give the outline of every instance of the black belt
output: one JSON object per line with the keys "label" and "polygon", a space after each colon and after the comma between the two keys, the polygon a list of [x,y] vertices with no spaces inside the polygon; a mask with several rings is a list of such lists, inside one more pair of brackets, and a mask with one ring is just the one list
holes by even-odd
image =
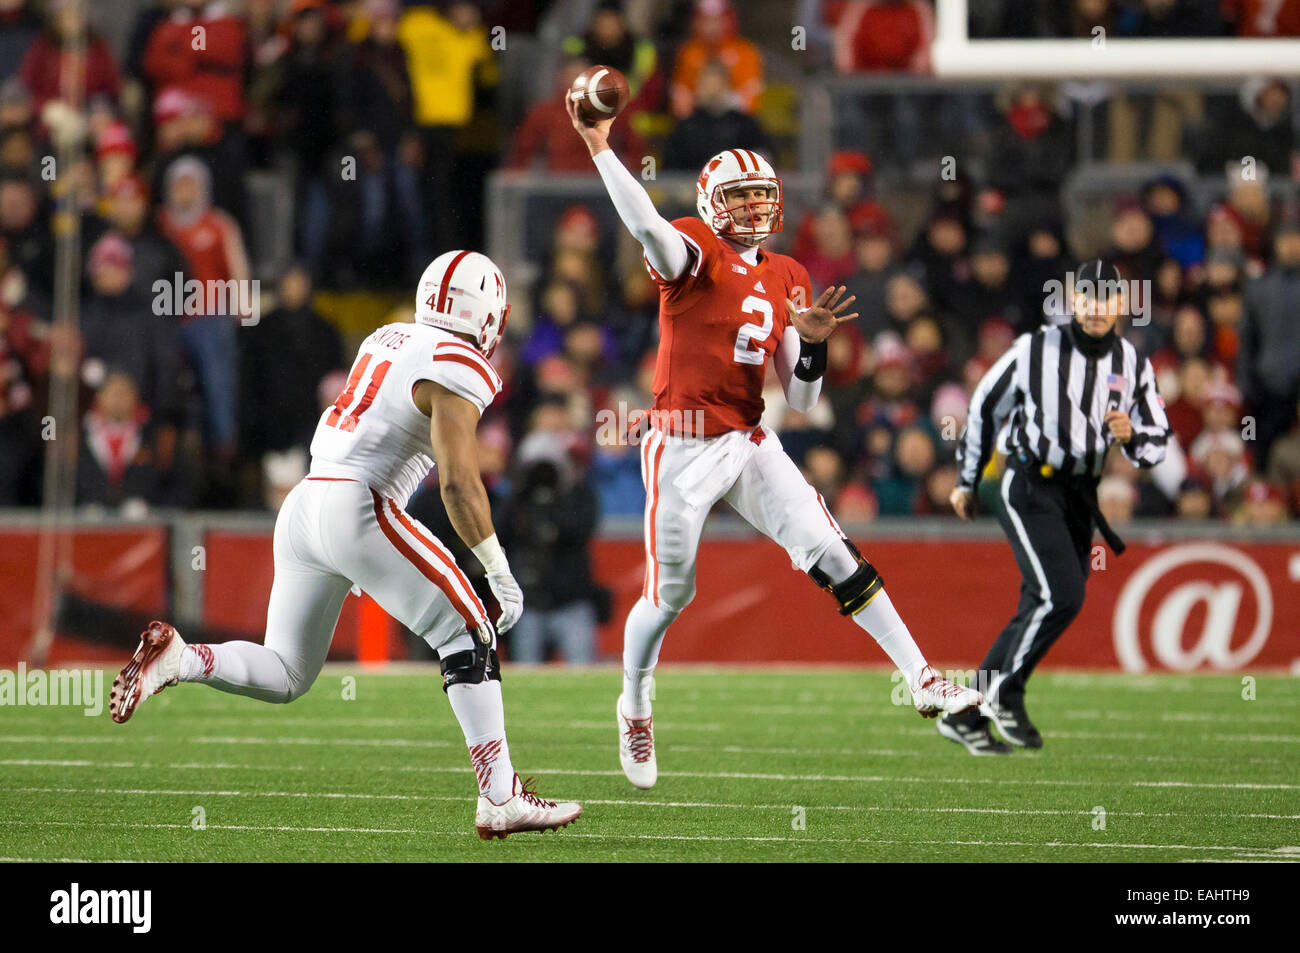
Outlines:
{"label": "black belt", "polygon": [[1114,554],[1119,555],[1125,551],[1126,545],[1119,535],[1112,529],[1100,510],[1097,498],[1097,480],[1089,476],[1079,476],[1063,473],[1052,466],[1022,453],[1008,457],[1008,465],[1024,474],[1032,486],[1034,481],[1059,485],[1074,491],[1084,504],[1098,530]]}

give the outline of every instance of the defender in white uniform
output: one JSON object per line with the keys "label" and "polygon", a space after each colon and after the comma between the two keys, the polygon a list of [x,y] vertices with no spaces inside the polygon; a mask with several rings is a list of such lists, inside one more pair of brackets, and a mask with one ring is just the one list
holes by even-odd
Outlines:
{"label": "defender in white uniform", "polygon": [[[495,632],[508,630],[521,614],[523,597],[496,537],[478,467],[474,428],[502,383],[488,360],[501,334],[509,311],[502,274],[486,255],[460,250],[442,255],[425,270],[417,296],[416,323],[382,326],[363,341],[342,393],[320,419],[312,442],[310,474],[286,496],[274,530],[275,577],[268,607],[265,643],[185,644],[173,626],[155,621],[144,634],[138,651],[114,682],[110,707],[114,721],[125,722],[144,698],[180,681],[206,682],[214,688],[271,702],[289,702],[307,692],[325,661],[341,608],[350,590],[361,590],[438,651],[447,695],[464,732],[479,785],[476,826],[483,838],[566,826],[582,812],[577,803],[554,803],[535,796],[512,769],[506,738]],[[447,548],[403,508],[436,461],[439,466],[440,488],[452,525],[481,561],[502,611],[496,627]]]}

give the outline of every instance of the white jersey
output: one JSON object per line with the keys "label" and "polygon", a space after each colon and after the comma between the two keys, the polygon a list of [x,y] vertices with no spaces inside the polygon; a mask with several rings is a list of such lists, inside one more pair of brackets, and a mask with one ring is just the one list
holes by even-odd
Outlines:
{"label": "white jersey", "polygon": [[333,405],[322,414],[310,448],[312,476],[356,479],[400,503],[407,501],[434,465],[428,419],[415,405],[412,391],[419,381],[432,380],[474,404],[481,414],[501,390],[500,378],[479,350],[448,332],[418,323],[393,323],[377,329],[363,341],[346,383]]}

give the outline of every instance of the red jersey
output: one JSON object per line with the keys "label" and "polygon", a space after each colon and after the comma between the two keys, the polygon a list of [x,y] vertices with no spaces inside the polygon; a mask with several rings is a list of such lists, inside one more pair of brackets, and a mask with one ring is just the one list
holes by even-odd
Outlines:
{"label": "red jersey", "polygon": [[[649,269],[660,290],[660,339],[653,385],[656,422],[661,429],[696,436],[715,436],[735,429],[751,429],[759,424],[764,405],[762,394],[768,357],[776,352],[789,321],[785,300],[789,298],[807,308],[813,299],[807,270],[788,256],[760,250],[757,265],[747,263],[736,248],[718,236],[700,219],[686,216],[671,223],[684,235],[692,258],[685,272],[670,282]],[[697,432],[696,421],[702,422],[703,432]]]}

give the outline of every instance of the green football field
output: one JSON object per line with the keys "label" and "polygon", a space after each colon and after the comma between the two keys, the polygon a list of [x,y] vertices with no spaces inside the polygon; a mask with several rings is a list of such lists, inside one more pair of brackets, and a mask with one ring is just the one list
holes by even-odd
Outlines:
{"label": "green football field", "polygon": [[[631,789],[618,768],[614,720],[616,669],[506,669],[505,690],[511,753],[520,774],[537,776],[540,794],[584,802],[583,818],[563,831],[482,843],[472,829],[474,783],[461,737],[432,667],[383,672],[330,666],[304,699],[278,707],[185,684],[147,701],[125,727],[71,708],[0,708],[0,857],[7,859],[222,861],[307,860],[954,860],[1141,861],[1300,860],[1300,679],[1260,675],[1246,701],[1241,676],[1140,676],[1042,672],[1033,680],[1029,708],[1047,740],[1043,751],[977,760],[943,738],[910,709],[890,704],[894,683],[880,670],[662,668],[656,702],[660,781],[651,792]],[[354,677],[355,700],[342,697]]]}

